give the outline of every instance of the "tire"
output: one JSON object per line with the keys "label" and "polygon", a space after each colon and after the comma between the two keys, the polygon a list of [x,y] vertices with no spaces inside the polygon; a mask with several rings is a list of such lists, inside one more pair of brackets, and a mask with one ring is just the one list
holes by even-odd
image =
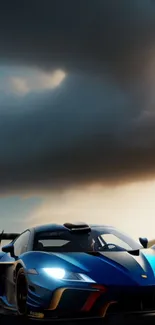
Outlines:
{"label": "tire", "polygon": [[16,283],[15,293],[16,295],[16,304],[18,315],[23,316],[27,316],[27,299],[28,287],[26,278],[25,273],[23,268],[20,268],[17,274]]}

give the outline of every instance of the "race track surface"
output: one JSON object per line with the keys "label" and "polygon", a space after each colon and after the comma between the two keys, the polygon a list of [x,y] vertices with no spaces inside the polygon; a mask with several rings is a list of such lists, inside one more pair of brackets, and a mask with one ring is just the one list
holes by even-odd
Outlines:
{"label": "race track surface", "polygon": [[4,325],[9,324],[9,325],[13,324],[20,325],[35,325],[44,324],[57,325],[55,324],[62,325],[79,325],[77,324],[84,325],[88,324],[91,325],[102,325],[100,324],[107,325],[153,325],[155,324],[155,320],[153,319],[149,319],[149,321],[146,319],[134,321],[135,322],[128,320],[130,319],[122,320],[114,320],[111,322],[106,322],[105,324],[104,320],[100,321],[92,321],[90,322],[82,321],[76,322],[78,321],[67,322],[69,321],[61,322],[57,322],[51,321],[46,322],[34,320],[22,320],[17,317],[9,316],[4,316],[0,318],[0,325]]}

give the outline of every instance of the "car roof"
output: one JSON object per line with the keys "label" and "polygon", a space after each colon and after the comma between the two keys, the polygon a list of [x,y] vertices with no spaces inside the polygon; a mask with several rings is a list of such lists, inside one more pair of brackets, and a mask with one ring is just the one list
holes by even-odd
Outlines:
{"label": "car roof", "polygon": [[60,230],[59,231],[63,230],[67,230],[67,228],[62,225],[58,224],[44,224],[46,225],[41,225],[34,227],[35,232],[39,232],[46,231],[44,232],[49,231],[56,231]]}
{"label": "car roof", "polygon": [[[69,229],[63,225],[61,224],[46,224],[44,225],[40,225],[33,228],[35,231],[36,232],[57,231],[69,231]],[[114,227],[106,225],[94,224],[90,224],[89,227],[92,228],[114,228]]]}

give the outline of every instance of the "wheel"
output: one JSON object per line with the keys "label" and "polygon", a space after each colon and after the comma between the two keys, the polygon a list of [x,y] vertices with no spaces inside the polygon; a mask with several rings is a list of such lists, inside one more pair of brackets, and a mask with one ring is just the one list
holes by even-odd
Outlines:
{"label": "wheel", "polygon": [[17,274],[16,283],[16,304],[18,315],[25,316],[27,316],[27,298],[28,288],[27,281],[25,276],[24,269],[22,268],[20,268]]}

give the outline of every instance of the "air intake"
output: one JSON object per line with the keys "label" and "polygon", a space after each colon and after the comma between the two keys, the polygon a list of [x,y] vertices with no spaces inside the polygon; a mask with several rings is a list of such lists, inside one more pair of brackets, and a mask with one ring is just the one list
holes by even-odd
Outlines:
{"label": "air intake", "polygon": [[87,233],[91,231],[91,228],[85,223],[81,222],[77,222],[75,223],[64,223],[64,226],[72,232],[80,233],[83,232],[81,233],[85,232]]}

